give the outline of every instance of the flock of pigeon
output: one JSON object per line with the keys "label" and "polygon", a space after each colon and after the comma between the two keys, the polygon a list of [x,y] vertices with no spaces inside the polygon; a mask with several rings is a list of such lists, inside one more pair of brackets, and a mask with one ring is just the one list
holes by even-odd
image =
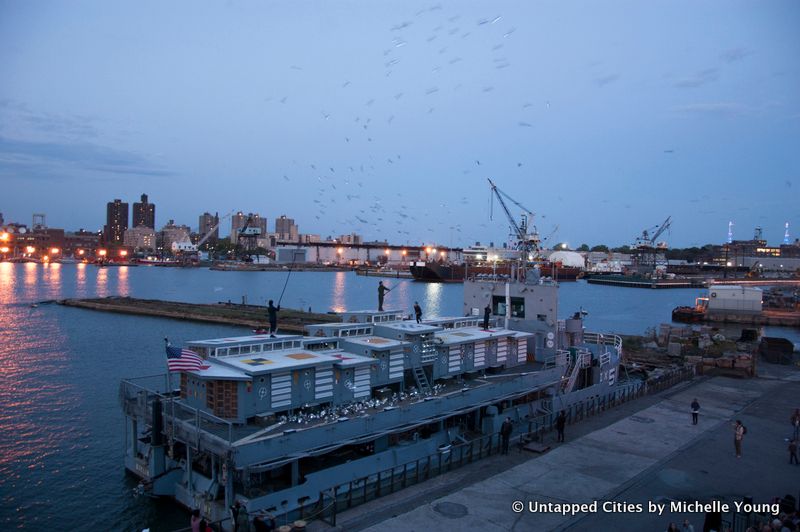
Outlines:
{"label": "flock of pigeon", "polygon": [[426,394],[421,393],[414,387],[410,387],[408,392],[396,393],[389,398],[371,398],[366,400],[353,402],[346,404],[327,407],[319,410],[307,407],[289,416],[280,416],[277,421],[281,424],[287,424],[306,425],[320,422],[329,423],[346,420],[352,417],[359,417],[390,407],[395,407],[403,403],[420,401],[429,396],[436,396],[446,387],[441,384],[434,384],[431,392]]}
{"label": "flock of pigeon", "polygon": [[[486,95],[494,99],[495,86],[489,78],[492,70],[500,73],[512,65],[504,51],[516,31],[500,14],[470,21],[458,14],[450,14],[438,4],[416,12],[414,16],[390,25],[380,67],[365,65],[358,78],[341,80],[331,93],[331,106],[319,110],[320,129],[330,134],[337,163],[293,160],[293,168],[282,175],[286,182],[296,181],[310,191],[309,181],[314,184],[312,219],[300,219],[297,223],[318,228],[323,227],[335,236],[354,232],[389,239],[393,243],[432,242],[432,237],[449,233],[450,240],[461,241],[462,226],[457,217],[471,203],[469,196],[457,193],[436,203],[416,190],[409,191],[402,180],[388,177],[412,171],[408,165],[403,168],[406,157],[389,144],[399,133],[410,134],[404,128],[419,127],[425,115],[433,114],[438,104],[447,104],[447,94],[472,90],[476,106]],[[462,176],[477,168],[482,181],[488,169],[478,159],[463,163]],[[368,83],[376,92],[354,107],[338,103],[353,100]],[[530,114],[531,102],[519,102],[520,115]],[[532,128],[530,117],[508,126]],[[519,170],[524,164],[514,160],[505,171]],[[468,231],[471,239],[477,225],[473,214]],[[293,101],[288,95],[273,100],[283,104]],[[474,80],[476,68],[488,79]],[[430,65],[419,65],[418,57],[430,59]],[[305,66],[291,65],[290,70],[305,71]],[[342,156],[354,158],[342,166]],[[490,193],[488,186],[479,193]]]}

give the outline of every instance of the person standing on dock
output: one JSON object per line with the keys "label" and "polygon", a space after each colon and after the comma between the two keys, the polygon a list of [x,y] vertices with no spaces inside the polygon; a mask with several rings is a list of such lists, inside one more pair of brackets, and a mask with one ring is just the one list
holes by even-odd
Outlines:
{"label": "person standing on dock", "polygon": [[513,425],[510,417],[507,417],[503,424],[502,424],[500,432],[502,444],[502,454],[508,454],[509,448],[510,437],[513,430]]}
{"label": "person standing on dock", "polygon": [[558,416],[556,420],[556,425],[558,438],[558,442],[564,442],[564,433],[566,421],[566,416],[564,412],[565,411],[561,411]]}
{"label": "person standing on dock", "polygon": [[698,424],[698,419],[700,407],[700,406],[698,401],[696,397],[691,404],[692,418],[692,422],[693,426]]}
{"label": "person standing on dock", "polygon": [[487,302],[487,304],[484,310],[483,324],[483,328],[484,330],[488,330],[489,326],[489,321],[491,313],[491,307]]}
{"label": "person standing on dock", "polygon": [[414,308],[416,323],[421,323],[422,311],[421,307],[419,306],[418,302],[415,301]]}
{"label": "person standing on dock", "polygon": [[382,281],[379,281],[378,290],[378,304],[379,302],[378,309],[379,311],[383,311],[383,305],[385,293],[392,290],[384,285]]}
{"label": "person standing on dock", "polygon": [[270,337],[275,337],[275,333],[277,330],[277,312],[280,311],[280,306],[274,307],[273,300],[269,300],[268,305],[268,316],[270,327]]}
{"label": "person standing on dock", "polygon": [[746,430],[744,426],[740,420],[736,420],[734,427],[734,440],[736,455],[737,458],[740,458],[742,453],[742,442],[744,434],[746,434]]}

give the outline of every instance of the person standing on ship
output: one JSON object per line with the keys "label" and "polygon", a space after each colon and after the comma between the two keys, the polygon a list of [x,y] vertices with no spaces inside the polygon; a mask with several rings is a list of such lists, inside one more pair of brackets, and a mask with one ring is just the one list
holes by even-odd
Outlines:
{"label": "person standing on ship", "polygon": [[277,312],[280,311],[280,306],[274,307],[273,300],[269,300],[268,305],[268,316],[270,327],[270,337],[275,337],[275,333],[277,330]]}
{"label": "person standing on ship", "polygon": [[488,303],[484,310],[483,324],[483,328],[484,330],[488,330],[489,326],[489,321],[491,313],[491,307]]}
{"label": "person standing on ship", "polygon": [[420,324],[422,315],[422,310],[417,301],[414,305],[414,310],[416,319],[416,323]]}
{"label": "person standing on ship", "polygon": [[378,300],[379,306],[378,310],[383,312],[383,305],[385,293],[392,290],[384,285],[382,281],[379,281],[378,290]]}
{"label": "person standing on ship", "polygon": [[698,400],[695,398],[691,404],[692,418],[693,425],[697,425],[698,423],[698,418],[700,407]]}

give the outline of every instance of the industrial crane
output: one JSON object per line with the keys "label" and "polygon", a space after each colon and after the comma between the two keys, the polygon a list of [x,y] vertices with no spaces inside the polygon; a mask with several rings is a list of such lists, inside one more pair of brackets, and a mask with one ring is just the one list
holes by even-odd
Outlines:
{"label": "industrial crane", "polygon": [[234,211],[231,211],[222,217],[218,219],[217,223],[212,227],[208,231],[195,246],[198,249],[212,236],[220,225],[222,221],[228,218],[233,215]]}
{"label": "industrial crane", "polygon": [[[495,185],[491,179],[488,179],[493,196],[497,198],[508,220],[517,241],[516,248],[524,253],[526,259],[539,254],[540,248],[540,238],[534,225],[532,233],[528,233],[528,216],[533,216],[533,212],[525,207],[502,191]],[[503,198],[504,197],[519,207],[523,210],[520,223],[517,223],[506,204]],[[490,209],[490,220],[492,214]]]}
{"label": "industrial crane", "polygon": [[231,212],[218,219],[218,221],[196,244],[192,243],[187,237],[185,240],[172,243],[172,251],[181,261],[185,265],[189,265],[197,263],[198,259],[198,253],[200,248],[211,236],[219,226],[221,222],[232,215],[233,211]]}
{"label": "industrial crane", "polygon": [[639,274],[656,276],[660,267],[666,267],[667,263],[665,256],[661,254],[656,243],[659,236],[671,226],[671,216],[668,216],[661,224],[648,229],[643,230],[641,236],[637,238],[634,247],[635,253],[633,258],[634,268]]}
{"label": "industrial crane", "polygon": [[[636,239],[635,247],[656,247],[656,241],[661,234],[671,226],[671,216],[668,216],[664,222],[651,228],[643,230],[641,236]],[[654,231],[651,236],[651,231]]]}
{"label": "industrial crane", "polygon": [[250,251],[256,248],[256,242],[258,237],[261,236],[261,228],[256,226],[251,225],[253,222],[253,216],[249,215],[243,227],[239,230],[237,238],[237,243],[241,244],[242,240],[244,240],[243,251],[241,259],[246,262],[252,262]]}

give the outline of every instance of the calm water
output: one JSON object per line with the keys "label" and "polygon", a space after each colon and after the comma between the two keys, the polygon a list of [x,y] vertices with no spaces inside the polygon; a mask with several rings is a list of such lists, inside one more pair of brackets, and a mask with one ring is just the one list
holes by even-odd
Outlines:
{"label": "calm water", "polygon": [[[34,302],[51,299],[119,295],[197,302],[240,301],[245,295],[249,304],[265,304],[267,299],[278,299],[288,274],[279,272],[216,272],[205,269],[137,268],[99,268],[82,265],[0,264],[0,525],[1,529],[54,530],[140,530],[148,525],[154,530],[172,530],[186,525],[188,517],[170,503],[132,497],[136,481],[126,476],[122,466],[123,419],[117,403],[118,383],[126,377],[164,372],[163,336],[175,342],[250,332],[242,328],[187,323],[179,321],[110,314],[53,305],[29,306]],[[581,308],[588,311],[587,328],[598,331],[636,334],[668,320],[673,307],[691,303],[702,291],[690,289],[646,290],[605,287],[578,282],[561,284],[559,315],[565,317]],[[377,280],[348,273],[294,272],[289,279],[282,306],[320,311],[375,308]],[[422,284],[404,280],[384,279],[391,289],[385,307],[410,310],[418,300],[425,316],[461,315],[462,285]],[[771,329],[765,332],[800,342],[799,330]]]}

